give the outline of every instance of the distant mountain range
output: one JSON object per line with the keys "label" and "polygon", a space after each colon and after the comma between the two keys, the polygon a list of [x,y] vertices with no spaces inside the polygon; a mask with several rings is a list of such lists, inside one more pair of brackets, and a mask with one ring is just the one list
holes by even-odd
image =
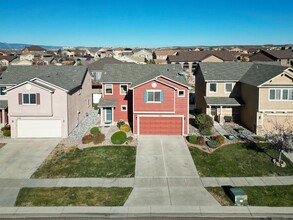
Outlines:
{"label": "distant mountain range", "polygon": [[[16,43],[12,43],[0,42],[0,49],[22,49],[28,46],[30,46],[33,44],[26,44]],[[51,46],[41,45],[37,45],[46,49],[58,49],[63,47],[61,46]]]}

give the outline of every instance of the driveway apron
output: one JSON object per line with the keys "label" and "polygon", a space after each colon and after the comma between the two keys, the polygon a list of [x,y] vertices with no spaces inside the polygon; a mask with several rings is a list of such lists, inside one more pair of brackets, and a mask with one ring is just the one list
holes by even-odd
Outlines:
{"label": "driveway apron", "polygon": [[138,206],[161,205],[219,205],[217,201],[205,190],[199,177],[187,145],[182,136],[153,136],[140,136],[138,141],[136,161],[135,180],[135,186],[129,198],[125,204],[125,206]]}

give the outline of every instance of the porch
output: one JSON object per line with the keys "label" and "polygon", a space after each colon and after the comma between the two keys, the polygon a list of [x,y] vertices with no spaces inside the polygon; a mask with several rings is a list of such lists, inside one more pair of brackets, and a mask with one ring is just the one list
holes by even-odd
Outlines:
{"label": "porch", "polygon": [[6,100],[1,100],[0,103],[0,126],[3,127],[7,124],[8,124],[8,101]]}
{"label": "porch", "polygon": [[107,127],[113,125],[114,125],[114,109],[116,108],[117,100],[118,99],[112,98],[101,98],[98,104],[100,108],[100,112],[101,116],[100,125],[103,126]]}
{"label": "porch", "polygon": [[207,105],[206,113],[214,118],[214,120],[220,123],[220,124],[224,124],[226,122],[239,122],[240,120],[240,107],[245,104],[244,103],[240,98],[220,97],[204,97]]}

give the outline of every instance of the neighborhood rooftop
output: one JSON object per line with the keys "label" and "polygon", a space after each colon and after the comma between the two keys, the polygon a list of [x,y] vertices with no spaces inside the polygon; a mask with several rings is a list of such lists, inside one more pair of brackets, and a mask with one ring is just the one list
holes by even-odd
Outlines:
{"label": "neighborhood rooftop", "polygon": [[258,86],[281,73],[288,68],[283,66],[259,63],[237,62],[226,62],[222,63],[200,63],[199,65],[201,69],[203,75],[206,81],[215,81],[219,80],[223,81],[240,81],[240,82],[255,86]]}
{"label": "neighborhood rooftop", "polygon": [[3,85],[3,84],[16,85],[36,78],[40,79],[69,91],[81,86],[87,70],[87,68],[83,66],[11,66],[1,75],[0,84]]}
{"label": "neighborhood rooftop", "polygon": [[182,70],[181,66],[177,64],[154,65],[148,65],[126,64],[114,64],[110,65],[106,64],[104,70],[104,72],[101,78],[101,82],[121,83],[122,82],[132,83],[132,87],[140,84],[161,75],[187,86],[188,86],[186,82],[185,77],[179,74]]}

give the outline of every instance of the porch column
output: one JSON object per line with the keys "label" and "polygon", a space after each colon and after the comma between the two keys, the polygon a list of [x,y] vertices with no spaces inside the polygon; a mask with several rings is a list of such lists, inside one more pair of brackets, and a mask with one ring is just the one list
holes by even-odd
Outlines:
{"label": "porch column", "polygon": [[5,117],[5,109],[1,109],[2,118],[2,122],[3,126],[6,124]]}
{"label": "porch column", "polygon": [[112,125],[114,125],[114,107],[112,107]]}
{"label": "porch column", "polygon": [[101,110],[100,114],[101,112],[101,127],[104,123],[104,108],[101,107],[100,112]]}
{"label": "porch column", "polygon": [[220,106],[220,115],[222,115],[222,106]]}

